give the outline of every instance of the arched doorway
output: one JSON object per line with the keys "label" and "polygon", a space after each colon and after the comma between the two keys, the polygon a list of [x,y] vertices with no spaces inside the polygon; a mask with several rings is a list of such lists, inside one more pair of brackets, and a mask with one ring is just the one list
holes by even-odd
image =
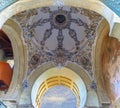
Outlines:
{"label": "arched doorway", "polygon": [[[35,82],[32,88],[31,97],[33,106],[36,108],[39,108],[40,106],[41,101],[41,97],[44,93],[44,91],[45,93],[47,89],[48,91],[50,86],[50,88],[56,85],[64,85],[70,89],[72,90],[76,97],[77,101],[77,107],[79,108],[83,108],[85,106],[86,102],[89,97],[87,97],[87,93],[85,84],[81,78],[76,73],[71,70],[67,68],[64,67],[60,69],[60,70],[56,68],[53,68],[49,69],[39,76]],[[94,99],[95,103],[94,106],[95,104],[98,105],[99,107],[99,103],[97,98],[95,95]]]}
{"label": "arched doorway", "polygon": [[[86,93],[86,89],[85,85],[80,77],[71,70],[67,68],[61,68],[59,71],[57,68],[54,68],[50,69],[45,72],[41,75],[39,77],[35,82],[35,85],[34,83],[32,91],[31,96],[33,104],[36,108],[39,108],[40,100],[40,98],[44,92],[49,89],[49,87],[53,86],[61,84],[59,85],[63,85],[67,87],[73,91],[76,95],[77,96],[78,106],[80,102],[80,104],[79,108],[83,108],[86,102],[87,95]],[[44,87],[45,83],[48,87],[47,89],[46,89],[45,85]],[[35,94],[35,90],[37,91]],[[41,92],[44,91],[43,93]]]}

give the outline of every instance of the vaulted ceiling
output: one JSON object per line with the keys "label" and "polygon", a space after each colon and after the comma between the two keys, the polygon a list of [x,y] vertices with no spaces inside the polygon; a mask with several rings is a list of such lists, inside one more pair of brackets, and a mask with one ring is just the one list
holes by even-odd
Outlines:
{"label": "vaulted ceiling", "polygon": [[35,9],[27,10],[16,15],[12,17],[13,20],[20,24],[21,27],[23,32],[23,40],[27,49],[28,72],[29,75],[33,70],[35,68],[47,62],[52,62],[55,66],[62,67],[60,66],[65,66],[67,62],[72,62],[84,68],[91,78],[93,77],[92,64],[92,47],[94,43],[94,41],[96,37],[96,31],[99,24],[102,18],[100,15],[92,11],[81,8],[70,7],[66,6],[62,7],[50,6],[52,7],[44,7]]}

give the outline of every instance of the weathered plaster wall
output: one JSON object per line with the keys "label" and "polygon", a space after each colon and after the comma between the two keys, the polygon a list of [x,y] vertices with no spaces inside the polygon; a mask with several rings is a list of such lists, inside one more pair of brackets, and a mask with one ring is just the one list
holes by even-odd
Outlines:
{"label": "weathered plaster wall", "polygon": [[[120,37],[119,28],[119,27],[117,24],[113,29],[114,33],[113,31],[112,37],[109,36],[109,27],[106,21],[104,20],[103,20],[98,28],[98,33],[97,31],[98,37],[98,38],[95,45],[96,48],[94,49],[93,50],[95,56],[95,60],[94,65],[95,65],[94,70],[95,68],[95,74],[98,86],[97,87],[99,97],[100,95],[100,100],[103,106],[106,105],[108,105],[110,107],[109,105],[112,104],[114,104],[110,106],[112,107],[110,108],[116,108],[116,106],[120,107],[119,102],[115,100],[117,100],[119,98],[120,94],[120,60],[120,43],[117,37]],[[109,98],[110,98],[110,100],[112,103],[109,102]],[[117,38],[112,38],[115,37]],[[94,51],[95,49],[95,53]],[[109,97],[107,97],[108,95]]]}
{"label": "weathered plaster wall", "polygon": [[110,37],[107,36],[104,40],[103,45],[104,52],[102,56],[102,70],[104,79],[105,87],[107,91],[109,94],[109,96],[112,102],[113,102],[118,98],[120,97],[120,43],[117,39]]}

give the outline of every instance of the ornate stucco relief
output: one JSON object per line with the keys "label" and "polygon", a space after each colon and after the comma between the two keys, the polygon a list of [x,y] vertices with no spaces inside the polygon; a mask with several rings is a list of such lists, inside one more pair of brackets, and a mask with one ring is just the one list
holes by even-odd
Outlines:
{"label": "ornate stucco relief", "polygon": [[27,10],[16,15],[11,18],[18,22],[23,30],[23,40],[25,44],[27,49],[28,71],[28,75],[37,67],[47,62],[51,62],[56,66],[65,66],[67,62],[72,62],[79,65],[80,66],[84,69],[85,69],[88,74],[92,77],[93,77],[92,64],[92,46],[94,42],[94,40],[96,36],[96,29],[102,18],[100,15],[92,11],[89,11],[81,8],[67,7],[58,7],[55,6],[51,7],[45,7],[36,9],[28,10]]}

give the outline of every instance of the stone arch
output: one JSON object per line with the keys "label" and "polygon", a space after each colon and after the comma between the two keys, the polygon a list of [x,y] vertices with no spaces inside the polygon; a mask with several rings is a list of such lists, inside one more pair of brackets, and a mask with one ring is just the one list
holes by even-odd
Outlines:
{"label": "stone arch", "polygon": [[64,67],[60,69],[60,70],[55,67],[50,69],[49,69],[46,71],[41,75],[39,77],[35,82],[33,86],[32,93],[31,91],[32,101],[33,105],[36,106],[34,100],[36,100],[37,93],[36,95],[37,91],[36,93],[35,90],[38,91],[39,89],[39,88],[43,82],[49,78],[58,76],[59,77],[65,77],[69,79],[75,83],[77,85],[80,97],[81,102],[80,103],[80,108],[83,108],[85,104],[87,95],[86,92],[87,92],[85,86],[83,82],[79,76],[69,69]]}
{"label": "stone arch", "polygon": [[[93,107],[92,105],[94,105],[89,103],[95,102],[97,102],[93,104],[95,105],[94,107],[98,107],[100,106],[99,97],[97,95],[96,91],[90,87],[92,83],[92,81],[86,72],[81,68],[77,65],[72,63],[68,62],[66,67],[64,67],[70,69],[70,70],[75,72],[75,74],[76,74],[81,77],[81,78],[84,82],[88,93],[87,95],[87,99],[85,104],[86,106],[90,106]],[[38,77],[40,76],[46,71],[52,68],[54,68],[53,64],[51,63],[47,63],[45,64],[44,64],[37,68],[29,77],[27,81],[28,83],[28,88],[25,88],[27,89],[23,91],[23,95],[21,95],[20,103],[18,104],[22,104],[21,105],[25,103],[27,104],[31,104],[31,92],[32,88],[35,83],[36,79],[40,78]],[[90,95],[91,97],[94,93],[95,98],[91,100]],[[26,102],[26,98],[28,99]]]}
{"label": "stone arch", "polygon": [[[14,15],[22,11],[34,8],[42,7],[47,6],[58,5],[62,4],[63,5],[70,6],[81,7],[83,8],[92,10],[100,14],[106,18],[110,25],[110,33],[112,32],[112,28],[113,28],[115,22],[116,22],[120,23],[120,20],[116,14],[101,2],[99,1],[83,0],[79,1],[81,0],[77,0],[75,3],[73,0],[61,0],[63,1],[59,0],[55,0],[57,1],[51,0],[47,1],[47,0],[42,1],[36,0],[34,0],[34,4],[36,5],[33,5],[33,1],[32,0],[29,0],[25,1],[19,1],[10,6],[1,12],[0,17],[1,22],[0,23],[0,29],[6,21],[8,19]],[[110,14],[105,14],[108,13]]]}
{"label": "stone arch", "polygon": [[93,47],[93,65],[94,75],[96,79],[98,87],[97,90],[98,90],[98,94],[100,99],[100,103],[104,103],[103,104],[105,103],[110,104],[110,100],[105,89],[105,85],[106,87],[104,80],[102,70],[102,62],[101,58],[102,60],[103,50],[104,52],[103,45],[103,41],[106,40],[106,36],[107,36],[109,35],[110,27],[108,23],[104,18],[99,25],[98,29],[97,30],[97,37],[95,41],[95,43]]}
{"label": "stone arch", "polygon": [[120,48],[119,50],[120,43],[118,39],[111,37],[109,37],[109,32],[110,28],[109,25],[106,20],[103,20],[99,26],[98,28],[98,32],[97,33],[98,37],[96,41],[96,45],[94,47],[94,66],[95,76],[97,80],[99,87],[100,95],[106,95],[101,98],[102,99],[103,97],[103,101],[104,99],[105,97],[109,97],[109,99],[106,99],[105,100],[107,100],[107,103],[112,103],[114,102],[120,97],[119,88],[118,86],[120,82],[120,78],[118,77],[120,73],[119,66],[118,66],[120,61],[119,54],[120,56],[119,52]]}
{"label": "stone arch", "polygon": [[[93,57],[94,65],[94,69],[96,80],[100,78],[98,77],[101,76],[101,68],[103,67],[100,66],[101,62],[101,58],[100,57],[102,54],[103,53],[102,48],[102,43],[105,38],[106,35],[109,35],[109,32],[110,28],[108,23],[104,18],[99,25],[98,29],[97,30],[97,34],[95,35],[97,35],[96,39],[94,43],[93,50]],[[103,80],[101,77],[101,82]]]}
{"label": "stone arch", "polygon": [[13,21],[9,19],[3,26],[2,29],[7,35],[11,42],[13,50],[14,58],[14,65],[13,76],[10,87],[9,88],[6,94],[1,95],[2,99],[4,100],[8,99],[6,100],[15,100],[13,101],[19,100],[19,96],[20,94],[22,81],[24,77],[25,73],[26,64],[25,57],[26,54],[24,45],[21,38],[21,29],[16,22]]}

